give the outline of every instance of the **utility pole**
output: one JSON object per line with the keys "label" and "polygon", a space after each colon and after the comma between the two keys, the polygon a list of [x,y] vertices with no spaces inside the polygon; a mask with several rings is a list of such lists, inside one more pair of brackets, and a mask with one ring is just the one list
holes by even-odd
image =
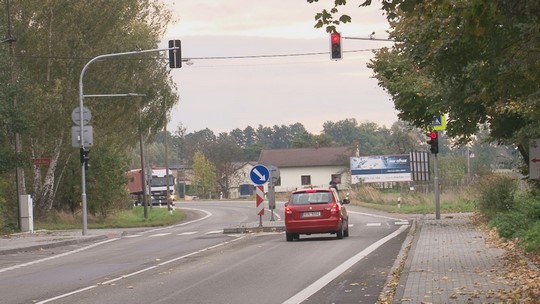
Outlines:
{"label": "utility pole", "polygon": [[139,116],[139,137],[140,149],[141,171],[141,182],[143,189],[143,198],[142,204],[143,202],[144,218],[148,220],[148,208],[147,193],[146,174],[144,156],[144,152],[142,128],[141,119],[141,107],[140,105],[138,110]]}
{"label": "utility pole", "polygon": [[169,167],[168,160],[168,141],[167,136],[168,138],[167,129],[167,120],[165,112],[165,120],[164,118],[165,123],[164,128],[164,147],[165,151],[164,155],[165,157],[166,177],[166,193],[167,207],[170,214],[172,214],[171,198],[170,191]]}
{"label": "utility pole", "polygon": [[[11,79],[13,85],[17,82],[17,75],[15,69],[15,63],[14,59],[15,47],[14,45],[17,40],[12,33],[11,28],[11,24],[10,11],[9,0],[4,1],[6,5],[7,23],[7,36],[1,41],[9,44],[9,56],[11,59]],[[21,196],[26,192],[25,188],[25,184],[24,171],[18,164],[16,170],[16,193],[17,191],[18,228],[21,229],[21,213],[20,206]],[[22,151],[22,146],[19,133],[15,130],[14,139],[14,145],[15,151],[18,156]],[[17,107],[17,98],[14,94],[13,99],[13,104],[15,110]]]}

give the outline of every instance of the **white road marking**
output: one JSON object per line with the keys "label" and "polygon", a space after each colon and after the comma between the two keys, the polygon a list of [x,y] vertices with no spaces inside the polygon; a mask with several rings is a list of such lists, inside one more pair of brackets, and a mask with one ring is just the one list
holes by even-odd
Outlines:
{"label": "white road marking", "polygon": [[128,274],[106,281],[80,289],[67,293],[48,299],[35,303],[37,304],[42,304],[46,303],[73,295],[79,293],[95,288],[101,285],[107,285],[113,283],[122,279],[126,278],[143,273],[148,271],[168,264],[206,251],[226,245],[237,241],[246,237],[244,235],[229,241],[220,243],[209,247],[204,248],[194,252],[165,261],[153,266],[148,267],[132,273]]}
{"label": "white road marking", "polygon": [[121,239],[119,238],[115,238],[107,240],[97,243],[84,247],[71,251],[41,259],[26,263],[16,265],[6,268],[0,269],[0,273],[20,268],[36,264],[55,259],[59,258],[73,254],[104,244],[115,241]]}
{"label": "white road marking", "polygon": [[373,227],[377,227],[381,226],[381,223],[367,223],[366,226]]}
{"label": "white road marking", "polygon": [[398,229],[386,237],[379,240],[346,261],[301,291],[284,302],[282,304],[297,304],[302,302],[325,286],[344,272],[358,262],[384,244],[388,241],[397,236],[407,229],[407,226],[400,226]]}
{"label": "white road marking", "polygon": [[157,234],[149,235],[149,237],[159,237],[169,235],[172,233],[159,233]]}
{"label": "white road marking", "polygon": [[177,236],[181,236],[188,235],[196,234],[198,232],[196,231],[192,231],[190,232],[185,232],[177,234]]}
{"label": "white road marking", "polygon": [[214,230],[216,231],[211,231],[204,233],[207,235],[214,234],[218,234],[223,233],[223,230]]}
{"label": "white road marking", "polygon": [[398,221],[393,224],[397,225],[409,225],[409,222],[407,221]]}
{"label": "white road marking", "polygon": [[[0,273],[24,267],[29,266],[40,263],[46,261],[56,259],[62,257],[80,252],[94,247],[114,241],[121,239],[119,238],[110,239],[84,247],[57,255],[41,259],[26,263],[20,264],[5,268],[0,269]],[[176,225],[159,228],[146,231],[142,232],[144,234],[160,231],[166,229],[178,227],[190,224],[201,221],[208,218],[213,214],[205,210],[193,208],[183,208],[181,209],[195,210],[203,212],[206,214],[204,217],[192,221],[181,223]],[[143,234],[133,235],[124,236],[121,238],[130,238],[139,237]]]}
{"label": "white road marking", "polygon": [[352,211],[347,210],[348,213],[357,214],[373,217],[388,219],[398,221],[407,221],[403,219],[396,218],[380,215],[373,214],[360,212]]}

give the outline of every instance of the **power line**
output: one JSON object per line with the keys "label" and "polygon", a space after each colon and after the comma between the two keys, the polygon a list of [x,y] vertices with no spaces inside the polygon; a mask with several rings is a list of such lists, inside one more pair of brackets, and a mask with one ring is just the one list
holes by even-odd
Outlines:
{"label": "power line", "polygon": [[[216,60],[239,59],[268,58],[293,57],[311,56],[322,55],[329,55],[330,52],[308,52],[304,53],[275,54],[250,55],[232,56],[215,56],[197,57],[183,58],[189,60]],[[38,56],[18,55],[17,58],[26,59],[35,59],[70,60],[89,60],[92,58],[80,57],[54,56]],[[164,60],[168,58],[162,57],[152,57],[148,58],[117,58],[112,60],[132,61],[133,60]],[[375,51],[381,48],[371,48],[369,49],[362,49],[343,51],[345,53],[351,53],[362,52]]]}

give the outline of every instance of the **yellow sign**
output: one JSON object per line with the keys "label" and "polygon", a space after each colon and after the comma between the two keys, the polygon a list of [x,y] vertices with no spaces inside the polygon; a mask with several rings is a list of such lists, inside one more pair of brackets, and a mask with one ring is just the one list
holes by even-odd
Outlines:
{"label": "yellow sign", "polygon": [[438,115],[440,116],[436,116],[434,121],[431,123],[430,124],[431,129],[436,131],[445,130],[446,128],[446,116],[444,115]]}

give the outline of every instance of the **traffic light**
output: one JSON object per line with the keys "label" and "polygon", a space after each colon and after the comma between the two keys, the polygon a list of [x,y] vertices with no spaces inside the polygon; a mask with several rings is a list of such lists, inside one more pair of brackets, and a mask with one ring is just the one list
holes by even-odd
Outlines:
{"label": "traffic light", "polygon": [[436,131],[431,131],[428,135],[430,139],[430,140],[426,142],[430,145],[430,150],[432,154],[438,154],[438,132]]}
{"label": "traffic light", "polygon": [[330,34],[330,49],[331,59],[334,60],[341,60],[342,58],[341,36],[341,34],[337,32],[335,32]]}
{"label": "traffic light", "polygon": [[169,64],[170,68],[181,68],[182,64],[181,51],[181,41],[179,40],[169,40],[169,48],[176,48],[174,49],[169,50]]}
{"label": "traffic light", "polygon": [[84,164],[86,172],[87,170],[88,172],[89,164],[89,153],[90,151],[83,148],[80,148],[80,158],[81,164]]}

